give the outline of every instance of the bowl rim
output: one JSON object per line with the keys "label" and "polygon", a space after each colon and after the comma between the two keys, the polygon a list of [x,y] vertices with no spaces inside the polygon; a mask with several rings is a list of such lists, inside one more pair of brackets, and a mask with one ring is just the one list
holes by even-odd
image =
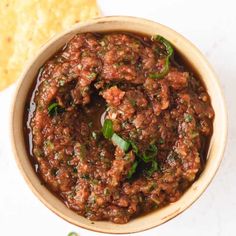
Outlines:
{"label": "bowl rim", "polygon": [[[155,227],[165,223],[180,214],[192,205],[203,193],[212,181],[218,169],[223,158],[224,152],[226,147],[228,128],[228,120],[226,108],[226,104],[224,96],[218,79],[214,71],[209,63],[204,56],[197,47],[190,42],[190,41],[174,30],[164,25],[153,21],[138,17],[128,16],[107,16],[91,19],[74,25],[68,29],[56,34],[42,45],[34,57],[31,58],[26,64],[25,68],[21,74],[17,82],[17,87],[12,101],[11,112],[10,128],[11,140],[11,144],[13,148],[14,157],[18,167],[21,173],[31,190],[44,205],[53,212],[60,217],[68,222],[80,227],[97,232],[115,234],[119,234],[141,232]],[[138,23],[142,23],[151,24],[164,28],[169,32],[178,36],[180,40],[188,44],[191,48],[198,56],[204,63],[207,68],[211,72],[216,84],[221,101],[223,105],[222,110],[222,115],[224,119],[223,130],[221,134],[223,138],[223,143],[221,146],[220,152],[218,155],[218,160],[211,175],[205,180],[205,184],[197,193],[194,197],[190,200],[178,211],[174,212],[161,222],[155,224],[151,226],[142,228],[137,230],[135,229],[126,231],[124,230],[120,231],[103,229],[96,229],[96,227],[91,227],[91,225],[81,225],[80,222],[74,220],[73,217],[68,217],[62,213],[57,210],[54,205],[50,204],[47,200],[35,187],[29,176],[25,171],[18,153],[17,146],[17,141],[15,137],[14,126],[14,121],[16,114],[16,103],[21,86],[24,81],[26,75],[32,64],[37,61],[38,57],[51,46],[59,39],[69,33],[80,28],[95,24],[111,23],[112,22],[131,23],[133,22]],[[178,201],[173,203],[173,204],[177,204]],[[28,93],[26,93],[25,98],[26,98]],[[197,179],[194,183],[198,181]],[[186,192],[190,191],[188,189]],[[51,56],[54,54],[53,52]]]}

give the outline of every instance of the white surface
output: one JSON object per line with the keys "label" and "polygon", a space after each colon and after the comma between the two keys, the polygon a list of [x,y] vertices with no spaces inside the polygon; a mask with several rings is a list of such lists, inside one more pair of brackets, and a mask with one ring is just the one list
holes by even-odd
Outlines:
{"label": "white surface", "polygon": [[[236,151],[236,113],[235,109],[236,97],[236,22],[235,5],[233,0],[226,0],[222,1],[212,0],[205,1],[201,0],[196,1],[172,0],[153,1],[149,0],[142,1],[136,0],[99,0],[102,11],[104,15],[130,15],[148,18],[159,22],[169,26],[185,36],[189,39],[205,54],[219,76],[226,98],[228,108],[229,120],[229,126],[228,145],[225,153],[225,157],[217,175],[207,190],[194,205],[176,218],[159,227],[153,229],[136,235],[160,235],[171,236],[169,235],[182,236],[188,235],[195,236],[203,235],[214,236],[227,236],[236,235],[235,229],[236,221],[236,159],[234,154]],[[14,161],[10,145],[9,136],[9,112],[10,102],[15,86],[14,86],[0,93],[0,105],[1,103],[0,124],[0,235],[4,235],[45,236],[50,235],[65,236],[71,231],[77,231],[81,236],[90,235],[98,235],[96,234],[74,226],[66,222],[55,215],[42,204],[33,194],[29,189],[19,172]]]}

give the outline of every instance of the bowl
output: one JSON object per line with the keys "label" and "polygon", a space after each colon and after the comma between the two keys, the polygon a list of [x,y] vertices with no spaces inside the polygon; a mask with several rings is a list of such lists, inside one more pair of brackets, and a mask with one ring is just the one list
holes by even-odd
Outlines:
{"label": "bowl", "polygon": [[[11,133],[12,135],[12,144],[14,151],[16,161],[21,172],[29,186],[35,194],[49,209],[62,218],[75,225],[91,230],[106,233],[131,233],[146,230],[164,223],[182,212],[197,200],[207,187],[215,175],[223,156],[224,149],[226,144],[227,128],[227,120],[225,102],[216,76],[208,62],[195,46],[182,36],[173,30],[161,24],[144,19],[131,17],[116,16],[112,17],[106,17],[98,18],[82,23],[77,24],[71,28],[55,36],[42,46],[37,55],[29,62],[21,76],[13,104]],[[160,34],[170,41],[181,55],[185,61],[187,61],[204,83],[211,98],[212,105],[215,112],[215,117],[213,127],[213,132],[207,156],[207,160],[205,168],[200,176],[177,202],[169,204],[165,207],[134,219],[126,224],[121,225],[103,221],[93,222],[77,214],[65,206],[63,202],[50,192],[40,181],[33,168],[28,156],[24,139],[23,128],[23,117],[25,104],[27,95],[40,68],[44,63],[48,59],[77,33],[90,32],[104,32],[107,31],[127,31],[150,35]]]}

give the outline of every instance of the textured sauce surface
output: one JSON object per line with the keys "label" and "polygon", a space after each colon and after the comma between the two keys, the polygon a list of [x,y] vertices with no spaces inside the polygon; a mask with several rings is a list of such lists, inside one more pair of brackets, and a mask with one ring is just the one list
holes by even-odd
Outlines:
{"label": "textured sauce surface", "polygon": [[[30,158],[42,182],[70,208],[89,219],[94,220],[107,220],[117,223],[125,223],[135,217],[162,207],[178,200],[187,189],[198,177],[204,168],[208,146],[212,133],[212,126],[214,115],[209,96],[201,81],[185,66],[174,60],[175,56],[168,58],[168,45],[153,38],[145,36],[119,32],[96,34],[89,33],[77,35],[56,54],[43,65],[29,95],[25,110],[24,131]],[[113,131],[124,141],[132,145],[126,150],[122,149],[113,139],[104,138],[102,127],[107,119],[111,121]],[[170,59],[168,69],[161,77],[160,74],[165,70],[167,59]]]}

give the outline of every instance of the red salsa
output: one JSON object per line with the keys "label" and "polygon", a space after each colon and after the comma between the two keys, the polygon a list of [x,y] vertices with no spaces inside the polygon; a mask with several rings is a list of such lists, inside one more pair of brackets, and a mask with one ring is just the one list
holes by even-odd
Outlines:
{"label": "red salsa", "polygon": [[152,37],[124,32],[111,32],[109,33],[86,33],[76,35],[57,53],[46,62],[41,69],[29,94],[25,109],[24,131],[30,159],[43,183],[71,209],[91,220],[107,220],[116,223],[126,223],[131,219],[177,201],[202,172],[206,159],[209,143],[212,133],[212,126],[214,115],[209,96],[203,84],[182,61],[169,42],[161,36]]}

